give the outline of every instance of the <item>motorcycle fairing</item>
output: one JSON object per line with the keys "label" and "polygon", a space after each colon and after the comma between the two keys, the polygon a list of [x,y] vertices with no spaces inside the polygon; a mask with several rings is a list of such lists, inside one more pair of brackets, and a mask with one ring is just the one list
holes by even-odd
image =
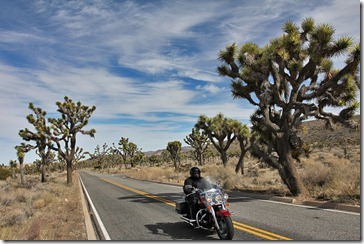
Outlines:
{"label": "motorcycle fairing", "polygon": [[229,210],[225,210],[221,209],[217,211],[216,214],[218,217],[224,217],[231,216],[231,212],[230,214]]}

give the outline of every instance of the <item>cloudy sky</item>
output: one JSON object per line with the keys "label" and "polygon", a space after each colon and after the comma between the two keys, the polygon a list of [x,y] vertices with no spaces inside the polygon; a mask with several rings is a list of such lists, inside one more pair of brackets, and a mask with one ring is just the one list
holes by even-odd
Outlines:
{"label": "cloudy sky", "polygon": [[[284,22],[290,20],[298,24],[306,17],[313,17],[317,23],[329,23],[336,28],[336,37],[352,36],[357,43],[360,39],[360,2],[356,0],[216,0],[165,0],[141,1],[103,0],[97,1],[1,0],[0,5],[0,105],[1,112],[0,129],[0,164],[6,164],[17,156],[14,147],[23,141],[18,135],[19,130],[25,128],[33,129],[25,117],[32,112],[28,108],[29,101],[48,112],[49,117],[57,117],[55,102],[63,100],[65,95],[86,105],[97,107],[86,129],[96,128],[95,138],[78,135],[79,146],[92,153],[97,145],[117,143],[121,137],[127,137],[144,151],[164,149],[170,141],[182,141],[190,133],[199,115],[204,114],[211,117],[221,112],[227,117],[237,119],[246,125],[254,108],[242,100],[232,100],[228,78],[217,76],[218,52],[229,44],[236,42],[239,46],[246,42],[253,42],[261,46],[266,45],[271,39],[281,35]],[[31,162],[37,157],[30,153],[26,158],[26,162]]]}

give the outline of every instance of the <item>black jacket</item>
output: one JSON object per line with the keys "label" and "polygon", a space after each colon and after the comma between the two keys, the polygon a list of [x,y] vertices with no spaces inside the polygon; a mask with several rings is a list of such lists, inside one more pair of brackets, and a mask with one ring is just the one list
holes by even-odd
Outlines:
{"label": "black jacket", "polygon": [[184,193],[187,194],[191,193],[193,190],[193,188],[197,188],[202,190],[207,189],[211,189],[211,183],[204,178],[203,177],[195,178],[190,177],[185,180],[183,188]]}

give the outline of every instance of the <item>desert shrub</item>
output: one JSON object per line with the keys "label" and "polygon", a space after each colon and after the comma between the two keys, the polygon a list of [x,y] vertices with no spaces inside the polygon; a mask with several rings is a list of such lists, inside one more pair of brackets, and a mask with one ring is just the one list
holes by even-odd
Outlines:
{"label": "desert shrub", "polygon": [[14,199],[8,195],[4,195],[0,197],[0,201],[2,206],[10,206],[12,203],[13,201],[14,203]]}
{"label": "desert shrub", "polygon": [[34,209],[38,209],[42,208],[46,206],[46,203],[44,199],[37,199],[32,202],[32,206]]}
{"label": "desert shrub", "polygon": [[259,170],[256,168],[248,168],[246,174],[248,177],[258,177],[259,173]]}
{"label": "desert shrub", "polygon": [[5,180],[12,175],[12,173],[10,169],[4,167],[0,167],[0,180]]}
{"label": "desert shrub", "polygon": [[348,201],[360,201],[360,165],[353,163],[346,159],[342,158],[328,157],[325,161],[311,160],[305,162],[305,168],[302,172],[301,175],[304,182],[311,195],[317,199],[330,200],[335,202]]}
{"label": "desert shrub", "polygon": [[16,195],[15,201],[20,202],[24,202],[24,204],[27,200],[27,199],[24,193],[20,193]]}
{"label": "desert shrub", "polygon": [[42,192],[44,193],[37,194],[33,196],[32,207],[36,209],[42,208],[49,205],[55,198],[54,194],[53,194],[49,192]]}
{"label": "desert shrub", "polygon": [[6,217],[2,219],[2,226],[14,226],[14,225],[23,221],[26,219],[26,215],[22,209],[14,209],[5,216]]}
{"label": "desert shrub", "polygon": [[308,188],[312,188],[312,189],[317,187],[321,188],[328,184],[332,181],[332,177],[333,177],[330,167],[323,165],[325,164],[318,163],[316,164],[307,164],[306,167],[305,171],[303,171],[302,175],[302,179],[304,183]]}

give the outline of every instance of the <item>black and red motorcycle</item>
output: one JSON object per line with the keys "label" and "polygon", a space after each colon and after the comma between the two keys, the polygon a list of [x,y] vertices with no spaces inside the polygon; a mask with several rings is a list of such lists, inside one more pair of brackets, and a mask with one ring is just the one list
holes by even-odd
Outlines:
{"label": "black and red motorcycle", "polygon": [[[192,193],[184,196],[183,199],[177,201],[175,209],[177,213],[181,215],[181,219],[195,228],[199,228],[211,231],[216,231],[220,239],[225,240],[232,240],[234,233],[234,229],[231,217],[231,214],[227,207],[229,205],[227,201],[228,197],[226,193],[224,194],[220,185],[216,184],[217,185],[212,185],[212,188],[204,191],[198,189],[194,189]],[[196,194],[198,198],[198,204],[199,208],[195,216],[188,218],[188,210],[189,212],[188,204],[186,198],[192,194]]]}

